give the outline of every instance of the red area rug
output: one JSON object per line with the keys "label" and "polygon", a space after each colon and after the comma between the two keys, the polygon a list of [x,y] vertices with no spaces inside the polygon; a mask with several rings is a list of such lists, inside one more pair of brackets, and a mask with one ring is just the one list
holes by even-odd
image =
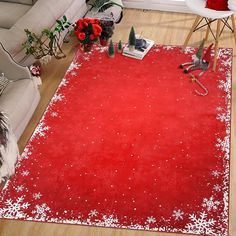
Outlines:
{"label": "red area rug", "polygon": [[181,53],[179,47],[165,46],[155,46],[142,62],[118,55],[113,59],[108,58],[103,48],[95,47],[93,52],[84,54],[78,52],[49,105],[41,121],[27,145],[17,168],[16,175],[9,181],[0,198],[0,214],[1,218],[110,227],[219,236],[226,236],[228,232],[228,222],[230,135],[231,84],[232,49],[220,49],[217,73],[209,71],[200,79],[209,90],[209,95],[204,98],[193,93],[197,85],[190,82],[189,75],[184,74],[178,67],[182,62],[189,61],[195,48],[187,48],[186,53]]}

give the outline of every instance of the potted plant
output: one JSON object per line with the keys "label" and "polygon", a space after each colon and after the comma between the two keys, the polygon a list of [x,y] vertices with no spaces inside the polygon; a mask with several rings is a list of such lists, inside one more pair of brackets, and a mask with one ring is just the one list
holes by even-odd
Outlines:
{"label": "potted plant", "polygon": [[84,18],[83,19],[79,19],[76,23],[75,28],[75,34],[80,44],[82,44],[84,51],[90,51],[93,44],[93,43],[97,41],[100,36],[102,32],[102,29],[100,25],[100,20],[96,19]]}
{"label": "potted plant", "polygon": [[69,32],[69,29],[72,24],[67,20],[66,16],[63,16],[61,20],[56,20],[56,25],[54,29],[45,29],[42,31],[40,35],[36,35],[36,34],[27,29],[25,29],[25,31],[27,39],[22,45],[25,50],[26,55],[33,55],[36,60],[40,60],[42,63],[48,60],[52,57],[54,57],[57,59],[65,58],[66,56],[61,47],[62,40],[62,36],[63,36],[65,32],[63,31]]}
{"label": "potted plant", "polygon": [[106,46],[108,43],[109,37],[110,39],[113,34],[114,28],[114,23],[113,21],[101,20],[100,23],[102,30],[100,37],[100,43],[102,46]]}
{"label": "potted plant", "polygon": [[129,38],[129,49],[130,51],[134,51],[136,43],[136,38],[135,33],[133,25],[130,31]]}

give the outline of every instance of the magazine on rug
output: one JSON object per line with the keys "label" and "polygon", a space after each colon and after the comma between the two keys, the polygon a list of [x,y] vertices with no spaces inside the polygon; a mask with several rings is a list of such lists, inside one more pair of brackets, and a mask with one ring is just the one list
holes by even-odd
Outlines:
{"label": "magazine on rug", "polygon": [[131,51],[129,49],[128,43],[123,50],[123,55],[126,56],[137,59],[142,60],[145,56],[150,50],[154,44],[154,41],[149,39],[143,38],[140,37],[142,36],[136,35],[136,43],[135,50]]}

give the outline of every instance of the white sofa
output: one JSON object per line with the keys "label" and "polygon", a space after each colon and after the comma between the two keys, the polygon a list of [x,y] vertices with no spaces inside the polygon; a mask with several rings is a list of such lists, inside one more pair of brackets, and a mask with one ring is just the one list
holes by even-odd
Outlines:
{"label": "white sofa", "polygon": [[3,48],[2,44],[0,44],[0,72],[4,74],[9,80],[15,80],[22,79],[15,82],[9,83],[5,89],[0,97],[0,110],[6,113],[9,119],[14,133],[18,140],[23,132],[40,100],[40,95],[36,83],[32,77],[30,72],[28,68],[15,63],[9,53]]}
{"label": "white sofa", "polygon": [[4,46],[7,51],[11,54],[15,61],[19,63],[24,65],[28,65],[32,63],[32,57],[26,56],[24,50],[22,50],[22,44],[26,39],[24,29],[28,29],[38,34],[45,28],[52,28],[54,25],[57,19],[61,18],[64,15],[66,15],[69,21],[73,22],[78,19],[84,16],[87,10],[86,0],[5,0],[0,0],[0,41]]}

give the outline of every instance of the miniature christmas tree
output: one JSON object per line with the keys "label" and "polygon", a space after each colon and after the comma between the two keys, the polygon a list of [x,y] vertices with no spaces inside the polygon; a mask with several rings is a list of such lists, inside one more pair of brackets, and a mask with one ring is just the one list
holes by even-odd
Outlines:
{"label": "miniature christmas tree", "polygon": [[108,49],[108,53],[109,57],[113,58],[115,54],[114,44],[113,43],[111,39],[109,45]]}
{"label": "miniature christmas tree", "polygon": [[133,25],[130,31],[129,38],[129,48],[130,50],[134,50],[135,48],[136,40],[135,33]]}
{"label": "miniature christmas tree", "polygon": [[202,54],[204,46],[205,40],[202,40],[201,44],[200,45],[196,54],[196,56],[199,60],[200,59],[202,58]]}
{"label": "miniature christmas tree", "polygon": [[118,52],[121,53],[123,48],[121,40],[120,40],[118,44]]}

